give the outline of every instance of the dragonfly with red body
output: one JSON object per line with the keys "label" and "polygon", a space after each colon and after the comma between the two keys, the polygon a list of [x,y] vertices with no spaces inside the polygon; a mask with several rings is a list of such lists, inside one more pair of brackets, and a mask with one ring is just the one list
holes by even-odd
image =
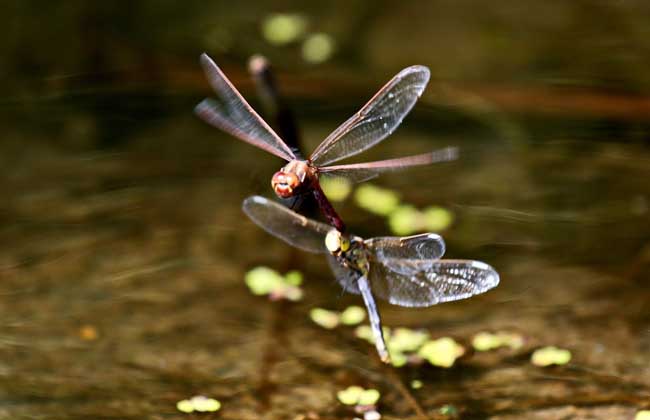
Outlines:
{"label": "dragonfly with red body", "polygon": [[327,175],[344,177],[354,182],[361,182],[372,178],[383,172],[421,165],[452,160],[456,158],[457,150],[451,147],[423,154],[372,162],[338,165],[330,164],[363,152],[385,139],[398,127],[422,93],[430,77],[428,68],[417,65],[404,68],[386,84],[355,114],[330,134],[305,160],[297,150],[292,150],[253,109],[209,56],[201,54],[201,63],[211,86],[219,96],[219,101],[205,99],[195,107],[196,114],[207,123],[223,130],[236,137],[283,159],[288,163],[273,175],[271,183],[274,191],[280,198],[288,198],[310,193],[314,195],[327,221],[340,231],[345,231],[345,225],[325,196],[320,186],[319,176]]}

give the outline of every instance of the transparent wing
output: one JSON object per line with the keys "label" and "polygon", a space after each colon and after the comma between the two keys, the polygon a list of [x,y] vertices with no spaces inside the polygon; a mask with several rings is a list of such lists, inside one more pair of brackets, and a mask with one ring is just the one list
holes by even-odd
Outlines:
{"label": "transparent wing", "polygon": [[344,177],[348,179],[352,182],[362,182],[373,178],[384,172],[399,170],[415,166],[426,165],[433,163],[451,161],[457,159],[458,155],[458,150],[454,147],[450,147],[422,154],[399,158],[379,161],[354,164],[319,167],[319,172],[323,174],[338,177]]}
{"label": "transparent wing", "polygon": [[415,65],[404,69],[395,76],[385,85],[354,115],[330,134],[313,152],[310,159],[317,166],[322,166],[357,154],[375,145],[387,137],[397,128],[413,106],[423,91],[431,75],[427,67]]}
{"label": "transparent wing", "polygon": [[270,127],[245,100],[210,57],[203,53],[200,59],[203,68],[210,84],[219,97],[220,102],[210,99],[205,99],[195,107],[195,113],[207,123],[221,129],[242,140],[288,161],[295,159],[295,155],[290,149]]}
{"label": "transparent wing", "polygon": [[242,205],[242,209],[251,220],[263,229],[269,233],[300,249],[310,252],[319,253],[323,253],[327,252],[325,244],[325,237],[327,233],[332,227],[323,223],[314,221],[296,213],[280,204],[260,196],[252,196],[245,199]]}
{"label": "transparent wing", "polygon": [[360,276],[358,273],[344,266],[333,255],[329,254],[327,256],[327,260],[336,280],[342,287],[345,292],[355,294],[359,294],[361,293],[358,286],[358,280]]}
{"label": "transparent wing", "polygon": [[485,292],[497,286],[499,282],[499,275],[492,267],[482,262],[467,260],[420,260],[398,259],[385,259],[381,263],[371,264],[369,276],[372,290],[375,295],[393,304],[408,307],[424,307],[434,305],[438,303],[463,299]]}
{"label": "transparent wing", "polygon": [[380,264],[385,260],[401,259],[408,260],[436,260],[440,258],[444,255],[446,248],[444,240],[440,235],[433,233],[426,233],[407,237],[378,237],[369,239],[364,241],[371,256],[371,261]]}

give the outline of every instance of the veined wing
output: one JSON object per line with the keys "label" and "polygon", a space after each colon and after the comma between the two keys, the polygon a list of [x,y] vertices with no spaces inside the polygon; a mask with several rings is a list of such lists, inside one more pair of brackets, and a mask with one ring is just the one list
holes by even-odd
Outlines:
{"label": "veined wing", "polygon": [[440,258],[444,255],[446,248],[444,240],[440,235],[433,233],[427,233],[406,237],[378,237],[369,239],[364,242],[370,253],[372,262],[380,264],[385,260],[393,260],[397,259],[410,260],[436,260]]}
{"label": "veined wing", "polygon": [[396,75],[373,96],[359,111],[330,134],[314,151],[310,157],[311,161],[317,166],[322,166],[357,154],[375,145],[390,135],[399,125],[414,105],[426,86],[430,76],[429,68],[417,65],[405,68]]}
{"label": "veined wing", "polygon": [[453,146],[442,149],[422,154],[386,160],[353,164],[319,167],[319,172],[326,175],[330,175],[336,177],[344,177],[353,182],[362,182],[373,178],[384,172],[393,171],[415,166],[426,165],[433,163],[451,161],[457,159],[458,155],[458,149]]}
{"label": "veined wing", "polygon": [[485,292],[497,286],[499,282],[499,275],[492,267],[482,262],[469,260],[425,260],[385,259],[382,261],[371,265],[369,274],[372,290],[375,295],[393,304],[406,307],[424,307],[434,305],[438,303],[463,299]]}
{"label": "veined wing", "polygon": [[252,196],[245,199],[242,205],[242,209],[253,222],[269,233],[300,249],[310,252],[319,253],[323,253],[327,252],[325,244],[325,235],[333,228],[326,224],[311,220],[294,212],[280,204],[260,196]]}
{"label": "veined wing", "polygon": [[327,260],[336,280],[342,287],[345,292],[355,294],[359,294],[361,293],[358,286],[358,280],[361,275],[355,271],[343,266],[333,255],[329,254],[327,256]]}
{"label": "veined wing", "polygon": [[205,99],[195,107],[195,113],[207,123],[221,129],[242,140],[288,161],[295,159],[295,155],[282,140],[245,100],[210,57],[203,53],[200,59],[204,70],[210,84],[219,97],[220,102],[210,99]]}

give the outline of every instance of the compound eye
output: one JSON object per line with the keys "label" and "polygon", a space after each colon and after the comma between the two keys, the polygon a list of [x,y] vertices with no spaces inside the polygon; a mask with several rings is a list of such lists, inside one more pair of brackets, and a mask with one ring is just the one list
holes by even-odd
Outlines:
{"label": "compound eye", "polygon": [[325,238],[325,244],[328,251],[333,254],[340,252],[341,248],[341,235],[339,231],[333,229],[328,232]]}
{"label": "compound eye", "polygon": [[274,174],[271,184],[273,188],[277,195],[283,198],[288,198],[294,195],[294,190],[299,186],[300,182],[295,174],[279,171]]}
{"label": "compound eye", "polygon": [[350,239],[347,237],[340,236],[340,248],[342,252],[345,252],[349,250],[351,245]]}

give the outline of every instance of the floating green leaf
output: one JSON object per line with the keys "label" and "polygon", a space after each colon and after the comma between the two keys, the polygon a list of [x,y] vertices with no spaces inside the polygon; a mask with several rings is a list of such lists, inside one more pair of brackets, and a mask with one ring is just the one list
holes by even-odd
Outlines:
{"label": "floating green leaf", "polygon": [[410,385],[412,389],[419,389],[423,387],[423,383],[421,380],[415,379],[411,381]]}
{"label": "floating green leaf", "polygon": [[553,365],[562,365],[566,364],[570,361],[572,356],[569,350],[563,349],[558,348],[554,346],[547,346],[534,351],[531,357],[531,361],[534,365],[543,367]]}
{"label": "floating green leaf", "polygon": [[278,272],[267,267],[256,267],[246,273],[245,282],[253,294],[258,295],[266,295],[280,288],[284,285],[284,279]]}
{"label": "floating green leaf", "polygon": [[444,415],[445,416],[455,416],[459,413],[456,407],[450,404],[447,404],[442,406],[439,410],[440,414]]}
{"label": "floating green leaf", "polygon": [[358,206],[372,213],[382,216],[386,216],[396,210],[399,204],[399,198],[398,194],[391,190],[382,188],[371,184],[364,184],[356,189],[354,198]]}
{"label": "floating green leaf", "polygon": [[509,347],[515,351],[523,346],[523,337],[520,335],[515,333],[501,332],[494,333],[482,332],[475,335],[472,340],[472,345],[476,351],[487,351],[502,347]]}
{"label": "floating green leaf", "polygon": [[357,405],[358,402],[361,395],[365,390],[361,387],[357,386],[351,386],[343,390],[337,392],[337,397],[340,402],[345,405]]}
{"label": "floating green leaf", "polygon": [[364,321],[366,316],[366,311],[359,306],[350,306],[344,310],[340,315],[340,320],[342,324],[347,325],[356,325]]}
{"label": "floating green leaf", "polygon": [[321,308],[314,308],[310,310],[310,316],[311,320],[320,326],[327,329],[332,329],[336,328],[339,324],[340,320],[340,316],[337,312],[331,311]]}
{"label": "floating green leaf", "polygon": [[402,205],[389,215],[388,223],[391,230],[394,234],[402,236],[411,234],[419,230],[420,226],[420,220],[421,215],[419,211],[412,206],[408,205]]}
{"label": "floating green leaf", "polygon": [[443,337],[436,340],[429,340],[418,350],[418,355],[429,362],[430,364],[441,367],[450,368],[455,362],[455,360],[464,354],[465,350],[461,345],[457,343],[451,338],[447,337]]}
{"label": "floating green leaf", "polygon": [[434,206],[427,208],[423,211],[424,221],[424,226],[425,230],[436,232],[442,231],[450,227],[453,221],[453,214],[448,210],[444,208],[440,207]]}
{"label": "floating green leaf", "polygon": [[302,49],[302,56],[305,61],[315,64],[325,62],[331,57],[335,50],[335,45],[334,41],[330,35],[323,33],[316,33],[311,35],[303,42]]}
{"label": "floating green leaf", "polygon": [[394,350],[393,350],[389,348],[390,364],[394,366],[395,367],[401,367],[407,364],[408,362],[408,356],[404,353],[400,351]]}
{"label": "floating green leaf", "polygon": [[176,406],[178,410],[184,413],[191,413],[194,411],[194,407],[191,401],[189,400],[182,400],[177,402]]}
{"label": "floating green leaf", "polygon": [[358,400],[358,404],[366,406],[371,405],[375,405],[378,401],[380,397],[380,392],[375,389],[367,389],[362,392]]}
{"label": "floating green leaf", "polygon": [[201,412],[215,412],[221,409],[221,403],[217,400],[212,398],[208,398],[204,396],[195,396],[190,399],[182,400],[177,402],[176,406],[178,410],[184,413]]}
{"label": "floating green leaf", "polygon": [[347,178],[337,177],[322,177],[319,182],[322,189],[330,201],[340,202],[346,199],[350,193],[352,189],[352,184]]}
{"label": "floating green leaf", "polygon": [[641,410],[636,413],[634,420],[650,420],[650,410]]}
{"label": "floating green leaf", "polygon": [[276,45],[284,45],[295,41],[303,36],[307,27],[307,19],[303,16],[299,14],[284,14],[279,13],[272,14],[265,18],[262,24],[262,33],[265,39],[270,43]]}
{"label": "floating green leaf", "polygon": [[357,386],[351,386],[343,390],[337,392],[337,397],[340,402],[346,405],[359,405],[368,406],[376,404],[380,397],[379,391],[375,389],[367,389]]}
{"label": "floating green leaf", "polygon": [[298,287],[302,281],[302,274],[297,271],[290,271],[284,277],[276,271],[266,267],[256,267],[246,273],[245,282],[253,294],[258,295],[269,295],[272,300],[281,299],[285,299],[295,301],[302,299],[303,295],[302,290]]}
{"label": "floating green leaf", "polygon": [[391,351],[402,352],[416,352],[429,338],[429,333],[422,331],[418,331],[407,328],[395,328],[392,332],[389,340],[387,344]]}
{"label": "floating green leaf", "polygon": [[298,286],[302,285],[303,277],[302,273],[296,270],[292,270],[292,271],[287,272],[284,277],[284,280],[286,284],[293,286]]}

